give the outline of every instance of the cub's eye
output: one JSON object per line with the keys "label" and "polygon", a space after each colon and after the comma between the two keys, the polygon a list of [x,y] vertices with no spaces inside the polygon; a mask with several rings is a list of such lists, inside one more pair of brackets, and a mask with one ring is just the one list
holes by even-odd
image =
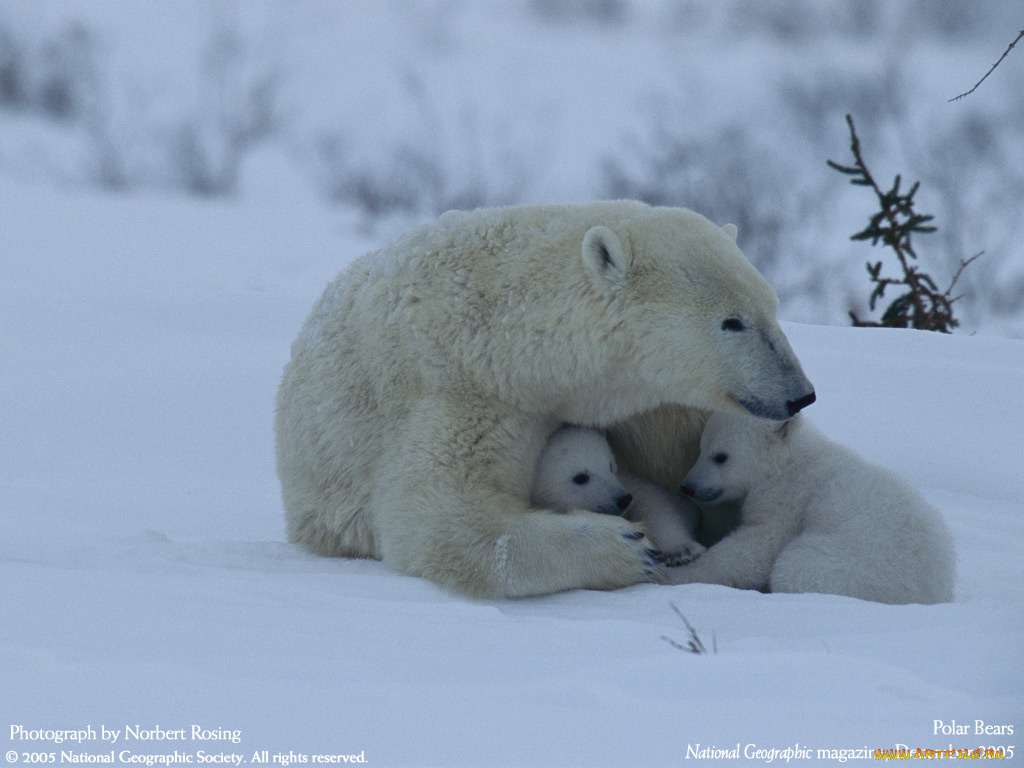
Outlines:
{"label": "cub's eye", "polygon": [[572,478],[572,482],[577,485],[584,485],[588,483],[590,478],[588,473],[578,473]]}
{"label": "cub's eye", "polygon": [[735,332],[743,331],[745,329],[742,321],[738,318],[732,317],[723,321],[722,326],[722,330],[734,331]]}
{"label": "cub's eye", "polygon": [[728,461],[728,455],[724,453],[717,453],[712,456],[712,461],[716,464],[722,465]]}

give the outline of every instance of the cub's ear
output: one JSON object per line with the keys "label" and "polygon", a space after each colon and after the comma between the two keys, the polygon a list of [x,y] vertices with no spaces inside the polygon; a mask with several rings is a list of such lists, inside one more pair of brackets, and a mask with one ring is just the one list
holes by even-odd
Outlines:
{"label": "cub's ear", "polygon": [[724,232],[729,238],[735,242],[738,234],[738,230],[735,224],[727,223],[721,228]]}
{"label": "cub's ear", "polygon": [[624,280],[632,264],[632,255],[625,250],[618,236],[610,228],[598,225],[593,227],[586,232],[582,242],[582,261],[585,269],[595,279],[608,282],[617,283]]}

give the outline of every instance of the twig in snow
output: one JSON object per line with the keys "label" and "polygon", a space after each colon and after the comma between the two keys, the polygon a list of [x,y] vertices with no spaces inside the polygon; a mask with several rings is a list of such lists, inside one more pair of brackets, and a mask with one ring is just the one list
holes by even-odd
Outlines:
{"label": "twig in snow", "polygon": [[[670,606],[683,622],[688,631],[690,639],[685,646],[670,638],[664,635],[660,637],[676,649],[683,651],[699,655],[708,653],[707,649],[693,627],[674,603],[670,602]],[[713,653],[717,653],[717,640],[713,631],[712,636],[712,643]]]}

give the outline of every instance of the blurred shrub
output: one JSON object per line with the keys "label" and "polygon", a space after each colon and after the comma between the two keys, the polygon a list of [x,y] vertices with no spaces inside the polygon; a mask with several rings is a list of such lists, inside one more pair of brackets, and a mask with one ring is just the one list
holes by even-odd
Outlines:
{"label": "blurred shrub", "polygon": [[82,23],[72,22],[55,35],[32,47],[18,40],[10,29],[0,27],[0,108],[24,110],[55,121],[70,122],[79,118],[92,100],[97,86],[97,42]]}
{"label": "blurred shrub", "polygon": [[788,196],[786,174],[774,153],[754,140],[745,128],[734,127],[709,136],[698,137],[672,130],[663,122],[655,125],[649,136],[633,143],[632,152],[604,159],[603,166],[607,197],[639,200],[649,204],[690,208],[719,224],[735,223],[739,231],[738,241],[748,257],[763,274],[770,276],[780,261],[782,237],[787,224],[786,211],[791,209],[779,199]]}
{"label": "blurred shrub", "polygon": [[9,30],[0,26],[0,108],[21,108],[25,106],[28,100],[26,90],[24,52]]}
{"label": "blurred shrub", "polygon": [[227,195],[235,190],[241,163],[252,147],[274,134],[280,124],[278,101],[280,78],[277,70],[248,48],[236,30],[224,26],[213,31],[197,69],[200,86],[193,103],[166,110],[159,121],[148,120],[147,98],[122,94],[111,73],[102,66],[102,44],[82,23],[74,22],[34,46],[19,42],[10,30],[0,27],[0,109],[16,110],[64,128],[68,145],[78,149],[79,168],[61,167],[52,160],[57,176],[117,190],[145,187],[167,187],[203,195]]}
{"label": "blurred shrub", "polygon": [[530,0],[529,7],[535,16],[549,23],[558,24],[595,23],[613,25],[622,23],[627,20],[631,9],[628,0]]}
{"label": "blurred shrub", "polygon": [[540,153],[516,151],[507,126],[495,123],[486,134],[475,107],[463,107],[455,121],[446,120],[431,91],[417,75],[408,72],[403,81],[414,118],[402,126],[408,136],[377,140],[374,152],[363,154],[354,149],[355,144],[340,133],[324,133],[317,143],[317,165],[322,185],[331,200],[355,206],[369,219],[398,215],[413,217],[436,216],[453,209],[466,210],[521,202],[532,177],[531,162]]}
{"label": "blurred shrub", "polygon": [[273,135],[282,124],[279,106],[280,73],[253,55],[237,31],[226,27],[212,33],[200,65],[202,87],[192,113],[183,119],[173,133],[168,146],[170,164],[180,186],[193,194],[212,196],[228,194],[235,190],[242,161],[250,150]]}

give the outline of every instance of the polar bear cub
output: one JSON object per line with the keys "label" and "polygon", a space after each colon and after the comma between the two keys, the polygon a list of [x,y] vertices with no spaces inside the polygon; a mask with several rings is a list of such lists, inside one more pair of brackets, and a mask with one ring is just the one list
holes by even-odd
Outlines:
{"label": "polar bear cub", "polygon": [[669,572],[669,583],[707,582],[778,592],[812,592],[837,594],[890,604],[951,602],[953,598],[955,555],[951,536],[939,514],[915,489],[891,472],[863,461],[850,450],[831,441],[798,415],[782,425],[741,415],[714,413],[702,433],[700,458],[685,478],[683,492],[702,502],[742,500],[741,522],[738,528],[692,563]]}
{"label": "polar bear cub", "polygon": [[642,522],[651,538],[664,555],[666,565],[683,565],[705,550],[694,539],[694,533],[700,522],[700,510],[679,493],[671,493],[637,475],[619,470],[604,432],[593,428],[565,425],[554,432],[545,446],[537,465],[530,497],[532,505],[557,511],[586,510],[606,514],[621,515],[634,522]]}

